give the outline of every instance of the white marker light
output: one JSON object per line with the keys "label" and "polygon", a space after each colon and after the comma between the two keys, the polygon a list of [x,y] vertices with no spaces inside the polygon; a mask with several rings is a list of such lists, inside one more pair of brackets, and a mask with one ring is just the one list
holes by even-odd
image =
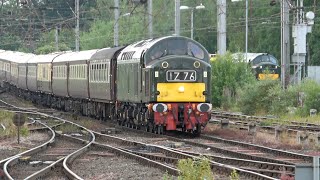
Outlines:
{"label": "white marker light", "polygon": [[157,71],[155,71],[155,77],[159,77],[159,72]]}
{"label": "white marker light", "polygon": [[185,89],[184,90],[184,86],[180,86],[178,90],[180,93],[183,93]]}
{"label": "white marker light", "polygon": [[204,77],[207,77],[207,71],[204,71],[203,74]]}

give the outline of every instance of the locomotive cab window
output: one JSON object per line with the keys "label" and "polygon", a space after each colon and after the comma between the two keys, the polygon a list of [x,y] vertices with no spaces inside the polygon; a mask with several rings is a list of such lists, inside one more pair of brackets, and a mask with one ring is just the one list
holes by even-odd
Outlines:
{"label": "locomotive cab window", "polygon": [[147,64],[153,61],[161,58],[166,56],[175,55],[183,56],[183,55],[192,57],[208,62],[208,58],[205,55],[205,51],[202,47],[192,40],[184,39],[176,38],[178,39],[170,39],[161,41],[153,45],[148,51],[146,57],[146,64]]}
{"label": "locomotive cab window", "polygon": [[192,42],[188,42],[188,55],[193,56],[200,59],[204,59],[204,52],[199,46]]}

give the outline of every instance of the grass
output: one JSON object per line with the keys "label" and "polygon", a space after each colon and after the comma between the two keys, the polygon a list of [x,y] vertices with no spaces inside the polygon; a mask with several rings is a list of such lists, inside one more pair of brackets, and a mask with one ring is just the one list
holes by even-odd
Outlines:
{"label": "grass", "polygon": [[287,123],[285,122],[289,121],[304,122],[318,124],[320,125],[320,115],[318,115],[310,117],[311,116],[307,117],[302,117],[295,115],[284,115],[286,116],[282,116],[279,118],[279,122],[280,121],[284,123]]}
{"label": "grass", "polygon": [[62,131],[62,133],[67,133],[65,134],[79,132],[79,128],[77,126],[70,124],[65,124],[67,125],[62,125],[56,128],[56,131]]}
{"label": "grass", "polygon": [[211,170],[210,163],[209,159],[205,157],[201,157],[201,159],[182,159],[178,161],[178,169],[180,170],[180,174],[178,178],[180,180],[201,180],[205,179],[210,180],[208,179],[213,180],[213,174]]}
{"label": "grass", "polygon": [[[0,124],[2,124],[7,129],[3,130],[2,126],[0,129],[0,137],[3,138],[13,137],[17,135],[17,127],[13,124],[12,119],[14,114],[11,112],[0,110]],[[29,131],[27,127],[23,126],[22,128],[21,126],[20,132],[22,136],[27,136],[29,135]]]}

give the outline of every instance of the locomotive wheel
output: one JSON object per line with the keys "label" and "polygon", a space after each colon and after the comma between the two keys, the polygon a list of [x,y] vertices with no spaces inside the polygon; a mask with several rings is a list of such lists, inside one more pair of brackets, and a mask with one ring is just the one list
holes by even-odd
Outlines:
{"label": "locomotive wheel", "polygon": [[196,130],[193,130],[192,133],[193,135],[198,137],[199,135],[200,137],[201,131],[201,125],[199,124],[196,125]]}
{"label": "locomotive wheel", "polygon": [[162,125],[161,125],[159,126],[158,127],[158,134],[163,134],[163,131],[164,129]]}
{"label": "locomotive wheel", "polygon": [[186,132],[186,129],[184,125],[181,129],[182,132]]}
{"label": "locomotive wheel", "polygon": [[154,132],[154,129],[152,124],[150,123],[148,123],[148,126],[149,132]]}
{"label": "locomotive wheel", "polygon": [[146,123],[145,125],[143,125],[145,131],[148,132],[149,132],[148,129],[149,131],[148,126]]}

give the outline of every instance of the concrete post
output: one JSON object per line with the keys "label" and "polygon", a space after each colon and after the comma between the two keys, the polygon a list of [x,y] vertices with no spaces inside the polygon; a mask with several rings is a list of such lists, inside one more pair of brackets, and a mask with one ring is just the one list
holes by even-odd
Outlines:
{"label": "concrete post", "polygon": [[228,128],[229,122],[230,121],[226,119],[222,119],[221,122],[221,129],[225,129]]}
{"label": "concrete post", "polygon": [[256,132],[257,128],[256,123],[252,122],[251,121],[248,125],[248,134],[251,135],[256,135]]}

